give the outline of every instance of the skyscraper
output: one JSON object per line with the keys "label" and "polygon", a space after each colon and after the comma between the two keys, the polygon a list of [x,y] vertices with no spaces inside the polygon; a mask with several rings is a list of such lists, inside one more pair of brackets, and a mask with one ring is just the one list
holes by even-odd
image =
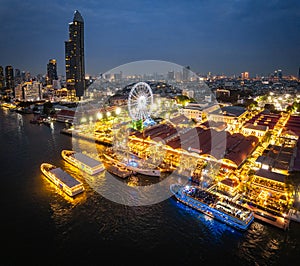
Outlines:
{"label": "skyscraper", "polygon": [[84,22],[82,16],[77,9],[74,14],[73,22],[69,23],[69,40],[65,42],[65,53],[66,75],[67,88],[72,94],[72,96],[80,97],[84,95],[85,85],[85,73],[84,50]]}
{"label": "skyscraper", "polygon": [[249,72],[242,72],[241,75],[241,79],[246,80],[244,79],[249,79]]}
{"label": "skyscraper", "polygon": [[22,83],[21,82],[21,73],[20,69],[15,69],[15,85]]}
{"label": "skyscraper", "polygon": [[47,65],[47,85],[53,85],[53,80],[57,80],[58,79],[57,74],[57,67],[56,60],[54,59],[50,59],[48,64]]}
{"label": "skyscraper", "polygon": [[5,72],[6,88],[7,94],[14,97],[14,70],[12,66],[6,66],[5,68]]}
{"label": "skyscraper", "polygon": [[4,73],[3,68],[4,67],[0,66],[0,92],[4,91],[5,84]]}
{"label": "skyscraper", "polygon": [[185,66],[187,67],[183,67],[183,72],[182,77],[183,81],[188,81],[190,77],[190,66]]}

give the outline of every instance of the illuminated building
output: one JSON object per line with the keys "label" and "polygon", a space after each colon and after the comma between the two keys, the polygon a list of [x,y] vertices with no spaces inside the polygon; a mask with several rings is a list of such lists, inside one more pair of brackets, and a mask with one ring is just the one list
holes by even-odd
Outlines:
{"label": "illuminated building", "polygon": [[174,80],[175,79],[175,75],[174,71],[169,71],[167,75],[167,80]]}
{"label": "illuminated building", "polygon": [[179,110],[179,114],[182,114],[187,117],[187,118],[196,120],[198,122],[202,120],[202,115],[203,111],[202,107],[198,104],[193,104],[189,103],[184,107],[180,109]]}
{"label": "illuminated building", "polygon": [[235,125],[239,125],[241,122],[246,116],[248,112],[244,107],[236,106],[227,106],[220,108],[211,112],[208,114],[210,121],[220,122],[224,122],[228,124],[228,129]]}
{"label": "illuminated building", "polygon": [[29,81],[31,82],[26,82],[22,84],[18,84],[15,89],[15,98],[19,100],[26,101],[32,101],[41,100],[42,98],[42,83],[35,81]]}
{"label": "illuminated building", "polygon": [[15,81],[15,85],[20,84],[22,80],[21,79],[21,73],[20,69],[15,69],[15,79],[14,79]]}
{"label": "illuminated building", "polygon": [[0,66],[0,91],[3,91],[5,86],[5,82],[3,68],[4,67]]}
{"label": "illuminated building", "polygon": [[244,79],[249,79],[249,72],[242,72],[241,75],[242,75],[241,78]]}
{"label": "illuminated building", "polygon": [[216,97],[218,98],[222,97],[229,98],[230,96],[230,90],[224,89],[217,89],[216,92]]}
{"label": "illuminated building", "polygon": [[80,98],[84,95],[85,87],[85,74],[84,51],[84,22],[82,17],[80,13],[76,10],[74,14],[73,22],[69,23],[69,40],[65,42],[65,57],[66,73],[66,77],[67,87],[73,98],[75,96]]}
{"label": "illuminated building", "polygon": [[269,127],[265,125],[257,125],[256,123],[252,124],[251,123],[247,123],[243,126],[242,131],[243,135],[247,136],[252,135],[253,135],[259,138],[262,138],[266,133],[269,129]]}
{"label": "illuminated building", "polygon": [[190,76],[190,67],[188,66],[186,67],[184,67],[183,70],[182,77],[183,81],[188,81]]}
{"label": "illuminated building", "polygon": [[54,59],[50,59],[48,64],[47,65],[47,85],[53,85],[53,81],[58,79],[57,74],[57,67],[56,60]]}
{"label": "illuminated building", "polygon": [[14,98],[14,74],[13,67],[11,66],[6,66],[5,69],[5,74],[6,86],[6,90],[9,95],[13,95]]}
{"label": "illuminated building", "polygon": [[183,89],[182,91],[182,95],[184,95],[188,97],[189,98],[193,98],[194,96],[194,90]]}

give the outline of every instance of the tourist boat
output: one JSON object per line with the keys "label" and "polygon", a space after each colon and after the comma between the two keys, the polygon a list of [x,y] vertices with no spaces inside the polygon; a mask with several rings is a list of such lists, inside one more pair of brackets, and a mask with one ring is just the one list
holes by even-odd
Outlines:
{"label": "tourist boat", "polygon": [[84,188],[83,183],[73,177],[61,169],[61,168],[51,164],[47,163],[42,163],[40,167],[41,170],[43,174],[59,188],[63,191],[68,195],[72,197],[84,191]]}
{"label": "tourist boat", "polygon": [[104,153],[103,156],[103,162],[107,171],[112,174],[124,179],[133,175],[134,173],[134,172],[119,161],[115,159],[107,154]]}
{"label": "tourist boat", "polygon": [[92,158],[82,153],[77,152],[72,150],[62,150],[61,154],[63,158],[64,159],[68,162],[81,170],[82,170],[91,175],[92,175],[96,174],[105,170],[105,168],[102,162]]}
{"label": "tourist boat", "polygon": [[247,230],[250,225],[254,219],[254,215],[252,211],[245,207],[231,201],[225,198],[218,196],[207,190],[204,190],[197,186],[188,185],[184,186],[177,184],[173,184],[169,187],[171,191],[177,200],[207,215],[208,216],[242,231]]}
{"label": "tourist boat", "polygon": [[150,176],[160,177],[161,173],[160,169],[153,167],[148,164],[147,165],[144,161],[133,154],[126,155],[122,156],[122,159],[117,158],[117,156],[112,156],[105,154],[104,155],[106,160],[111,161],[118,162],[118,164],[130,170],[134,173],[139,174]]}
{"label": "tourist boat", "polygon": [[114,164],[109,164],[108,166],[107,164],[106,170],[110,173],[124,179],[129,177],[133,175],[134,174],[133,171],[130,170],[122,165]]}

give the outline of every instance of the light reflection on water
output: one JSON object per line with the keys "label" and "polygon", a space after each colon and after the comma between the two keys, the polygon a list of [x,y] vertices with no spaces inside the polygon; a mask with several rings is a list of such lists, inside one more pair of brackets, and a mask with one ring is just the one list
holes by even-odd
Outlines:
{"label": "light reflection on water", "polygon": [[[62,149],[72,149],[71,137],[60,134],[59,130],[65,125],[54,123],[54,130],[44,125],[40,126],[29,124],[30,116],[4,112],[0,108],[0,130],[2,173],[0,177],[2,186],[2,221],[5,231],[1,236],[5,244],[2,259],[9,264],[17,264],[16,252],[24,251],[28,259],[36,257],[46,251],[42,247],[49,247],[48,261],[56,262],[53,253],[63,262],[69,262],[91,264],[96,259],[108,258],[123,264],[125,259],[132,260],[132,253],[141,254],[143,259],[157,264],[160,256],[167,258],[168,262],[175,265],[193,263],[210,265],[221,260],[223,265],[283,265],[286,259],[299,259],[300,224],[292,222],[287,232],[256,221],[251,225],[248,231],[242,233],[191,209],[171,198],[159,203],[147,206],[127,206],[110,201],[94,191],[93,186],[104,186],[107,177],[105,171],[94,176],[87,175],[63,160],[60,154]],[[48,162],[59,166],[75,177],[84,182],[86,190],[73,199],[69,199],[39,171],[41,162]],[[94,150],[94,146],[83,141],[79,143],[87,151]],[[112,250],[119,255],[114,257],[108,256]],[[132,182],[143,182],[142,176]],[[73,257],[74,254],[80,254],[80,258]]]}

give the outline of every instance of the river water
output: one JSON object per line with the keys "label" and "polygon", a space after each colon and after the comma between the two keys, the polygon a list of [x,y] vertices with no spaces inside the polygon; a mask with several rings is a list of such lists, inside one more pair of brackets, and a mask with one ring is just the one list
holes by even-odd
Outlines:
{"label": "river water", "polygon": [[[247,232],[240,232],[194,211],[170,198],[156,204],[145,206],[129,206],[116,203],[97,193],[75,169],[70,167],[61,159],[61,149],[72,149],[72,139],[59,131],[66,125],[56,122],[51,126],[30,124],[31,114],[23,115],[0,108],[0,125],[1,199],[1,265],[19,265],[23,264],[42,265],[113,265],[129,263],[135,265],[191,265],[300,265],[300,223],[291,222],[289,230],[285,231],[258,221],[254,221]],[[62,167],[84,182],[85,191],[73,200],[68,199],[42,175],[39,167],[42,162],[49,162]],[[105,173],[100,179],[106,179]]]}

